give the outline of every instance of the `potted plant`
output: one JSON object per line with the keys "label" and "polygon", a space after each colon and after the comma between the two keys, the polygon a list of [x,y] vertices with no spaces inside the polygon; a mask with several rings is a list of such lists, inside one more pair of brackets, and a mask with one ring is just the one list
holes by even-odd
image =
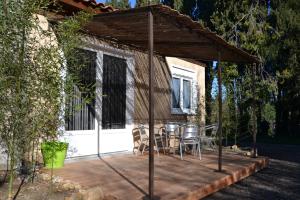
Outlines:
{"label": "potted plant", "polygon": [[64,166],[64,162],[66,155],[68,147],[68,143],[54,140],[52,141],[47,141],[42,143],[41,145],[41,149],[43,157],[44,164],[46,168],[50,169],[54,168],[52,169],[60,168]]}

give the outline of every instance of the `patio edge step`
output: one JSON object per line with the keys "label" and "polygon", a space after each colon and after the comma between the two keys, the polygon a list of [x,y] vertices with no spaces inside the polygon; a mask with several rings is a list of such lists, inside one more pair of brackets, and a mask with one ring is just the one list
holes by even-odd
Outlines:
{"label": "patio edge step", "polygon": [[237,182],[253,174],[262,169],[267,167],[269,164],[269,158],[267,157],[260,157],[253,163],[252,163],[246,167],[244,167],[220,179],[215,181],[212,183],[198,189],[194,190],[183,196],[176,198],[178,200],[196,200],[201,199],[220,190]]}

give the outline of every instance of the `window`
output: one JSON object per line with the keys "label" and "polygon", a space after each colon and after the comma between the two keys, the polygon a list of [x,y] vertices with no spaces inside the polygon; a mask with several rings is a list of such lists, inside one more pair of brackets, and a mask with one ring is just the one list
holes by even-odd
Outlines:
{"label": "window", "polygon": [[102,129],[121,129],[125,128],[126,112],[126,78],[127,64],[125,59],[120,58],[107,55],[103,54],[103,85],[102,108]]}
{"label": "window", "polygon": [[173,78],[172,81],[172,107],[175,108],[180,108],[180,79],[178,78]]}
{"label": "window", "polygon": [[187,69],[183,69],[178,67],[173,67],[172,70],[172,97],[171,95],[172,101],[172,113],[175,114],[181,114],[185,113],[189,114],[193,114],[195,113],[195,109],[197,102],[197,96],[196,79],[195,72],[189,71]]}
{"label": "window", "polygon": [[71,91],[67,93],[66,101],[65,118],[65,127],[67,131],[78,130],[95,130],[95,94],[96,72],[96,53],[88,50],[78,49],[77,56],[78,60],[74,62],[68,61],[68,72],[71,77],[76,80],[74,85],[72,85],[70,89]]}
{"label": "window", "polygon": [[183,79],[183,108],[186,109],[191,109],[191,85],[192,85],[190,80],[187,80]]}

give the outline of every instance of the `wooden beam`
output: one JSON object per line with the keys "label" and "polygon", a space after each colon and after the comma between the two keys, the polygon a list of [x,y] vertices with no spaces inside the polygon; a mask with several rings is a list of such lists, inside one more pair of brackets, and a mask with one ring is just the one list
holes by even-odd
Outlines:
{"label": "wooden beam", "polygon": [[153,15],[150,9],[149,8],[148,15],[148,37],[149,47],[148,51],[149,71],[149,199],[152,200],[154,199],[154,74],[153,53]]}
{"label": "wooden beam", "polygon": [[219,148],[218,167],[218,171],[221,172],[222,170],[222,69],[220,64],[221,58],[221,53],[219,49],[218,52],[218,97],[219,109],[218,126],[219,126],[218,130],[219,144]]}
{"label": "wooden beam", "polygon": [[[172,41],[154,41],[154,44],[157,45],[162,45],[170,47],[171,46],[176,46],[180,45],[180,47],[184,46],[188,47],[195,46],[206,47],[210,47],[215,48],[212,43],[206,42],[190,42]],[[144,45],[148,42],[145,40],[119,40],[122,42],[134,44],[141,45],[141,44]]]}

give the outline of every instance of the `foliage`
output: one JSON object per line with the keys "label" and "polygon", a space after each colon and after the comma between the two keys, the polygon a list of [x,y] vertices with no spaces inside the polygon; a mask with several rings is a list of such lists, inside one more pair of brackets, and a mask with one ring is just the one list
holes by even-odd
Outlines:
{"label": "foliage", "polygon": [[170,7],[179,11],[181,11],[182,7],[182,0],[162,0],[161,3]]}
{"label": "foliage", "polygon": [[194,13],[197,14],[196,19],[200,19],[199,20],[202,25],[208,27],[206,28],[214,29],[214,27],[210,19],[213,14],[215,10],[215,8],[216,0],[197,0],[196,3],[197,3],[196,6],[197,11]]}
{"label": "foliage", "polygon": [[68,143],[55,141],[48,141],[41,144],[41,151],[43,156],[44,166],[49,169],[51,169],[51,180],[53,176],[53,169],[55,168],[59,168],[63,166],[67,151],[68,145]]}
{"label": "foliage", "polygon": [[[88,18],[86,14],[79,15],[78,17],[72,17],[54,27],[49,26],[45,18],[38,14],[41,9],[45,9],[51,2],[47,0],[7,1],[5,0],[0,2],[0,134],[1,142],[7,149],[10,162],[9,198],[12,198],[12,184],[14,176],[15,168],[31,149],[33,142],[37,144],[40,137],[56,138],[58,129],[62,124],[62,108],[63,96],[61,92],[66,85],[62,72],[66,71],[65,59],[71,59],[75,47],[79,45],[80,41],[78,38],[80,29]],[[57,31],[55,36],[53,29]]]}
{"label": "foliage", "polygon": [[271,103],[266,103],[263,107],[262,114],[262,118],[264,119],[261,119],[265,121],[269,124],[266,125],[268,126],[267,129],[268,135],[273,135],[274,133],[273,126],[275,122],[276,118],[276,113],[275,106],[270,104]]}
{"label": "foliage", "polygon": [[300,73],[299,56],[300,52],[299,48],[300,44],[299,42],[300,28],[300,18],[298,11],[300,8],[300,2],[296,0],[289,0],[285,1],[273,0],[271,6],[271,12],[269,18],[269,22],[273,28],[269,35],[268,46],[269,50],[265,56],[269,67],[272,66],[272,75],[278,80],[277,83],[278,92],[274,94],[274,99],[276,107],[276,125],[278,134],[298,135],[300,128]]}
{"label": "foliage", "polygon": [[241,48],[248,50],[250,53],[258,56],[262,63],[256,66],[234,65],[228,63],[224,63],[224,69],[222,73],[227,91],[226,96],[229,111],[228,126],[232,128],[228,129],[232,133],[237,132],[235,124],[239,124],[239,132],[250,132],[253,136],[254,143],[256,140],[256,136],[259,122],[261,121],[261,114],[258,108],[261,108],[265,103],[270,101],[271,95],[274,90],[274,82],[265,67],[264,63],[265,61],[264,54],[267,50],[265,46],[268,36],[268,32],[271,28],[267,22],[266,4],[261,1],[242,0],[238,5],[235,1],[216,1],[216,10],[211,17],[211,21],[217,33],[232,44]]}
{"label": "foliage", "polygon": [[[295,0],[280,1],[280,0],[265,1],[259,0],[243,0],[238,3],[233,0],[224,1],[220,0],[163,0],[162,3],[176,9],[181,12],[190,16],[195,20],[199,20],[201,24],[216,32],[223,37],[226,41],[255,55],[260,59],[261,63],[254,68],[254,85],[252,82],[252,72],[253,66],[248,66],[240,64],[236,65],[229,63],[223,63],[223,84],[226,89],[224,103],[224,131],[228,134],[236,133],[236,129],[242,134],[246,134],[256,126],[259,132],[265,131],[261,125],[266,122],[272,125],[276,123],[277,133],[286,134],[295,134],[299,132],[300,116],[300,89],[299,44],[299,16],[297,12],[300,7],[299,1]],[[206,106],[207,114],[206,122],[211,122],[212,119],[216,119],[214,108],[214,99],[207,96]],[[276,122],[265,117],[267,109],[272,113],[275,106]],[[207,80],[206,89],[208,95],[213,89]],[[206,76],[214,70],[210,64],[210,69],[206,68]],[[254,117],[258,125],[254,125]],[[181,5],[177,7],[174,5]]]}
{"label": "foliage", "polygon": [[162,0],[161,3],[170,7],[177,10],[182,13],[188,15],[193,19],[196,20],[200,20],[200,22],[204,25],[208,26],[209,28],[213,26],[212,25],[210,21],[210,18],[214,11],[215,0]]}
{"label": "foliage", "polygon": [[129,0],[106,0],[106,2],[104,2],[108,5],[110,5],[114,7],[114,8],[123,9],[128,9],[130,8],[130,4]]}
{"label": "foliage", "polygon": [[46,151],[51,151],[49,152],[56,151],[61,151],[67,149],[68,145],[68,143],[56,141],[46,141],[48,142],[44,142],[43,145],[43,149]]}
{"label": "foliage", "polygon": [[160,0],[136,0],[136,7],[140,7],[149,5],[150,3],[150,5],[155,4],[159,4],[160,2]]}
{"label": "foliage", "polygon": [[205,102],[206,124],[211,124],[215,122],[212,118],[213,105],[212,100],[212,96],[211,94],[213,81],[215,77],[215,75],[212,64],[211,62],[208,62],[206,63],[207,67],[205,67],[205,87],[206,91],[209,91],[205,95]]}

